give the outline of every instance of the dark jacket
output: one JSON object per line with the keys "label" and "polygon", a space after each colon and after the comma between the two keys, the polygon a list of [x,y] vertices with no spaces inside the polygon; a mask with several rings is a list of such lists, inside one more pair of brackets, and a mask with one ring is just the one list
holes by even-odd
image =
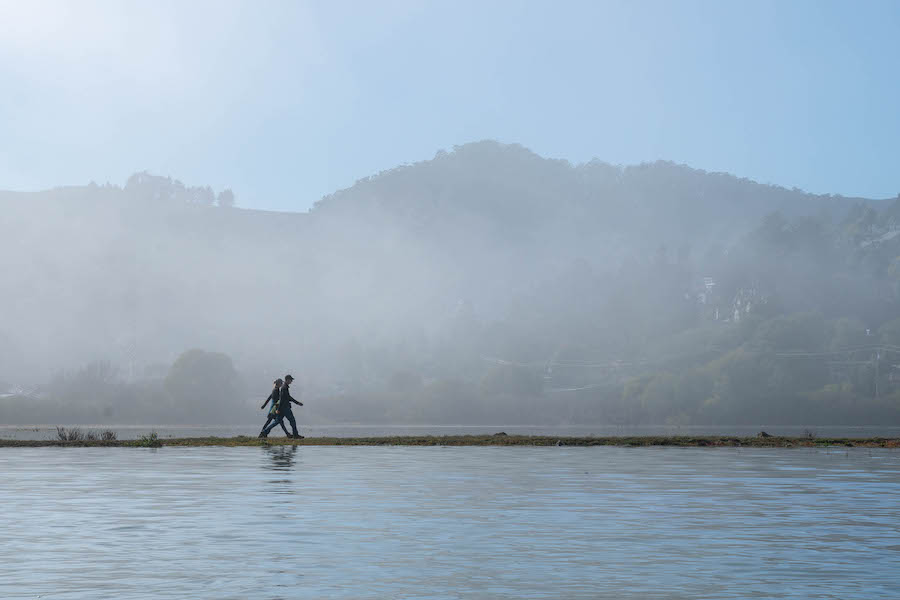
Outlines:
{"label": "dark jacket", "polygon": [[291,411],[291,403],[295,402],[300,403],[293,398],[292,398],[289,391],[289,387],[286,382],[282,387],[280,393],[280,399],[279,410],[282,414]]}

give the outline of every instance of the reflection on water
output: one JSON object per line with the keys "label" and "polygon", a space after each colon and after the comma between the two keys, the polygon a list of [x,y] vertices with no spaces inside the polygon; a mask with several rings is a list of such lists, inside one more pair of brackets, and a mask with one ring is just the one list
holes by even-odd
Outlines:
{"label": "reflection on water", "polygon": [[271,493],[280,494],[294,494],[294,490],[292,484],[292,479],[288,476],[283,474],[291,472],[294,469],[295,459],[298,447],[294,446],[265,446],[264,451],[270,460],[263,463],[263,467],[271,472],[273,477],[266,480]]}
{"label": "reflection on water", "polygon": [[298,446],[284,446],[278,445],[276,446],[264,446],[264,450],[271,460],[266,466],[271,469],[277,471],[290,471],[294,465],[294,458],[298,450]]}
{"label": "reflection on water", "polygon": [[396,597],[635,598],[887,598],[900,589],[900,452],[880,449],[508,448],[272,447],[246,448],[7,448],[0,451],[0,598],[392,598]]}

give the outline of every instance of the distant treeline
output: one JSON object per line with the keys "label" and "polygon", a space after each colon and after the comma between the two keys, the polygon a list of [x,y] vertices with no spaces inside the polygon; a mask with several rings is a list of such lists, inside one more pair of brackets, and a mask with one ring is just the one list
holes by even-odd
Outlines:
{"label": "distant treeline", "polygon": [[148,424],[186,423],[191,424],[246,423],[248,415],[252,414],[243,383],[235,370],[230,358],[223,354],[194,349],[182,353],[162,377],[143,377],[135,381],[126,378],[122,371],[107,361],[97,361],[71,372],[60,372],[47,383],[28,393],[1,399],[3,423],[12,424],[62,423],[71,424],[87,423]]}

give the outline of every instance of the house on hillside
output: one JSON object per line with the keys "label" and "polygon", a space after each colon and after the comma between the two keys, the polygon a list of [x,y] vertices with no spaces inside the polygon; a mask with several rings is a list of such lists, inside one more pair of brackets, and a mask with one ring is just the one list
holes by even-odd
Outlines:
{"label": "house on hillside", "polygon": [[768,296],[761,293],[757,287],[751,286],[752,287],[739,289],[732,300],[731,307],[731,312],[734,322],[740,321],[741,317],[748,314],[755,308],[768,302]]}
{"label": "house on hillside", "polygon": [[715,283],[713,277],[703,277],[699,286],[699,290],[696,295],[696,298],[699,303],[704,305],[709,303],[711,299],[712,293],[715,287]]}
{"label": "house on hillside", "polygon": [[768,302],[768,296],[760,291],[756,284],[740,288],[731,298],[723,297],[722,292],[717,286],[714,278],[706,276],[696,282],[694,288],[694,297],[697,303],[701,308],[704,318],[710,320],[727,322],[738,321],[759,306]]}

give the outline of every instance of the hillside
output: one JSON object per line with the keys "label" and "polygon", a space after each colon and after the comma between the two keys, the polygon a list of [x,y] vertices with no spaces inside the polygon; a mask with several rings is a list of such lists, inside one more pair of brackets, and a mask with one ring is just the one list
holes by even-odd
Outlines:
{"label": "hillside", "polygon": [[[621,168],[596,161],[580,165],[543,158],[519,146],[480,141],[437,154],[434,159],[380,173],[322,199],[309,213],[271,213],[215,204],[213,191],[146,174],[134,175],[124,187],[88,185],[31,193],[0,192],[0,264],[4,276],[0,305],[0,383],[40,391],[74,418],[204,418],[183,410],[172,385],[160,387],[176,358],[192,347],[225,354],[233,366],[240,391],[222,412],[228,419],[245,420],[246,396],[261,394],[268,380],[290,369],[302,374],[315,418],[323,420],[522,422],[611,419],[649,421],[750,418],[738,409],[721,410],[726,382],[714,369],[759,349],[767,320],[803,315],[820,336],[803,348],[818,352],[834,342],[836,329],[876,332],[897,315],[896,206],[887,201],[813,195],[664,162]],[[817,372],[790,396],[803,399],[827,385],[852,385],[836,394],[849,398],[863,394],[861,379]],[[115,406],[115,397],[91,398],[90,388],[112,384],[129,387],[132,407]],[[70,397],[77,377],[89,377],[81,397]],[[695,385],[678,381],[692,369],[703,374]],[[28,413],[6,407],[6,420],[28,419]],[[702,406],[719,403],[719,409],[703,416]]]}

